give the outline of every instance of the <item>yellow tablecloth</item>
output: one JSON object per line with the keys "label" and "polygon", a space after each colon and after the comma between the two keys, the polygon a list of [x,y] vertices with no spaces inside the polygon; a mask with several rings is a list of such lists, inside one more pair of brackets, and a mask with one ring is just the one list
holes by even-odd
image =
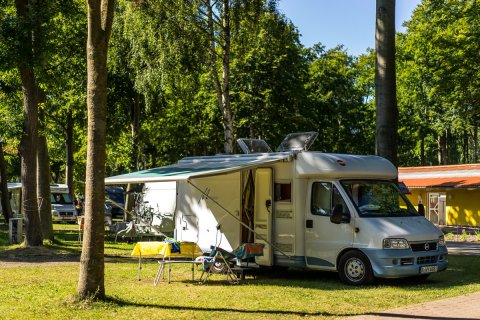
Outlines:
{"label": "yellow tablecloth", "polygon": [[133,256],[160,256],[164,258],[176,257],[187,258],[193,258],[203,255],[203,253],[196,243],[190,242],[180,242],[180,253],[171,253],[171,245],[167,242],[151,241],[149,242],[137,242],[131,254]]}

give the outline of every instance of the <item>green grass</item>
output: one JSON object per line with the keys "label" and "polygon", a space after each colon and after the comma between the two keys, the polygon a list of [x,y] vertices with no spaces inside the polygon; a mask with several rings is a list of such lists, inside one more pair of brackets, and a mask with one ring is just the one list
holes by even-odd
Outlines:
{"label": "green grass", "polygon": [[[225,275],[214,275],[204,286],[191,282],[191,272],[188,265],[176,265],[172,267],[172,284],[162,282],[153,287],[153,279],[158,267],[155,259],[146,259],[142,272],[142,281],[137,281],[137,260],[129,257],[133,244],[106,242],[105,254],[117,257],[105,264],[105,286],[108,300],[104,302],[89,302],[79,303],[74,301],[77,285],[79,268],[77,263],[55,266],[37,266],[3,267],[0,271],[0,319],[127,319],[132,320],[153,319],[302,319],[306,317],[317,319],[332,319],[378,311],[407,305],[480,291],[480,256],[449,256],[450,265],[447,271],[432,275],[426,282],[420,283],[409,280],[381,280],[368,287],[353,287],[342,284],[335,273],[291,270],[287,272],[260,275],[255,279],[248,277],[241,285],[232,285],[225,281]],[[80,247],[71,231],[56,228],[58,243],[43,249],[45,253],[64,254],[78,257]],[[28,254],[27,249],[7,247],[0,255],[0,262],[9,255]]]}

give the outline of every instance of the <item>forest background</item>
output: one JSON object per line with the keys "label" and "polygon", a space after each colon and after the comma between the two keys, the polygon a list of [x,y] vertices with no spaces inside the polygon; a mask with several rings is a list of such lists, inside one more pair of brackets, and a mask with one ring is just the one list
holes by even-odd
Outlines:
{"label": "forest background", "polygon": [[[231,1],[228,49],[223,46],[223,25],[214,8],[211,12],[203,11],[191,1],[169,0],[117,0],[109,51],[106,176],[173,163],[186,155],[206,155],[225,152],[222,108],[218,93],[218,85],[229,90],[232,122],[232,138],[248,137],[265,139],[272,147],[276,147],[287,133],[301,131],[318,131],[319,135],[312,149],[327,152],[375,154],[375,55],[372,49],[358,56],[351,56],[344,47],[327,48],[320,43],[308,48],[301,45],[297,28],[278,9],[277,0]],[[478,154],[480,34],[479,21],[480,7],[478,1],[423,0],[406,25],[406,31],[396,35],[397,94],[399,113],[398,161],[400,166],[476,163]],[[43,94],[40,103],[41,134],[47,140],[52,182],[64,182],[70,175],[76,193],[82,194],[84,189],[87,139],[86,16],[84,0],[52,1],[33,10],[34,34],[31,66],[35,71],[36,81]],[[20,181],[20,160],[19,145],[22,138],[24,110],[20,76],[17,66],[19,38],[16,33],[17,17],[13,1],[0,1],[0,137],[3,141],[8,181]],[[229,83],[221,83],[226,58],[229,66]]]}

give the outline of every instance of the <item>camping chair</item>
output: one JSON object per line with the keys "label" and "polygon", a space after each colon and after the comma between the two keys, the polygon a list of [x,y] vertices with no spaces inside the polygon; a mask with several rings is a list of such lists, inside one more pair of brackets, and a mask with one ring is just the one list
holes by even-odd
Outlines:
{"label": "camping chair", "polygon": [[115,244],[117,241],[117,239],[120,234],[124,239],[126,235],[127,236],[134,237],[136,236],[136,232],[135,225],[133,221],[129,221],[131,222],[120,222],[113,224],[110,228],[110,229],[114,234],[115,232]]}
{"label": "camping chair", "polygon": [[199,283],[204,284],[212,273],[225,273],[228,281],[232,284],[238,284],[239,282],[237,278],[235,277],[231,267],[232,263],[231,261],[237,257],[232,253],[219,247],[211,247],[212,250],[209,256],[200,257],[197,261],[201,262],[202,266],[202,273],[199,280]]}

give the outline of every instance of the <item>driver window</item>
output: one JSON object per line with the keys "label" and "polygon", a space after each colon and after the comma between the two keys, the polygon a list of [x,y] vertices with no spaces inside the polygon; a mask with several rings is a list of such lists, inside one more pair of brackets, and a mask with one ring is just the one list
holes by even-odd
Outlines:
{"label": "driver window", "polygon": [[343,206],[344,213],[348,211],[347,206],[344,200],[336,187],[332,183],[322,182],[316,182],[312,184],[311,205],[311,212],[313,215],[330,216],[335,205],[340,204]]}

